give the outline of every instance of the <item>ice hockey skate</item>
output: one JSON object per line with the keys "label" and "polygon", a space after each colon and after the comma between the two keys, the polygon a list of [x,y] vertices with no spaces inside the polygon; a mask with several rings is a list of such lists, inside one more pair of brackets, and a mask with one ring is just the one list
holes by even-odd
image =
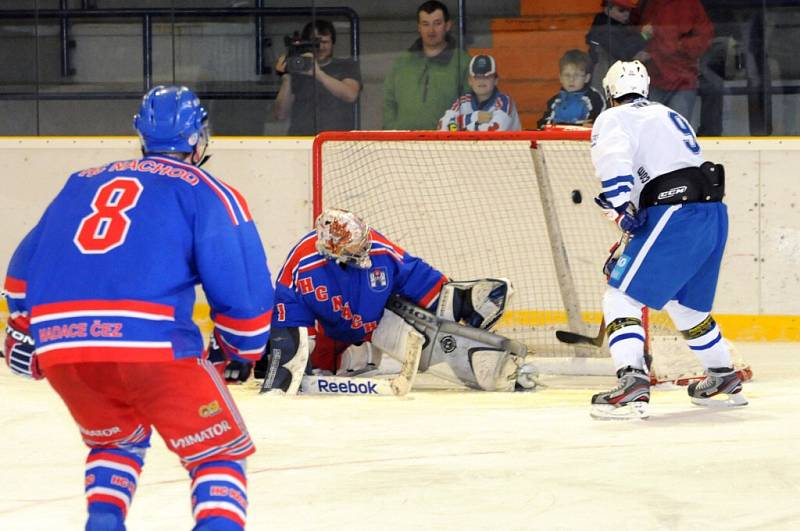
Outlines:
{"label": "ice hockey skate", "polygon": [[742,383],[740,378],[733,368],[721,367],[719,368],[709,368],[704,379],[698,382],[693,382],[688,386],[687,391],[692,401],[696,405],[708,407],[725,407],[744,406],[749,403],[742,393]]}
{"label": "ice hockey skate", "polygon": [[642,370],[629,367],[625,367],[616,372],[619,379],[618,386],[610,391],[593,395],[591,402],[592,408],[590,413],[593,418],[603,420],[647,419],[649,415],[648,409],[650,394],[650,383],[648,375]]}

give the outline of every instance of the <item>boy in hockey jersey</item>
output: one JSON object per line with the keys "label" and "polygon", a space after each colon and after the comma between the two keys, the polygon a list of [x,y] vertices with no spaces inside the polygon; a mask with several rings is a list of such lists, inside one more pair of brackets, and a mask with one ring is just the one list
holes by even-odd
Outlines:
{"label": "boy in hockey jersey", "polygon": [[590,61],[587,53],[574,49],[566,52],[559,61],[560,73],[559,77],[562,87],[561,91],[547,101],[547,110],[536,125],[541,128],[551,125],[568,125],[585,126],[590,125],[605,108],[604,100],[599,93],[588,84],[591,78],[589,67]]}
{"label": "boy in hockey jersey", "polygon": [[[501,316],[511,291],[508,281],[495,279],[451,283],[445,275],[421,259],[410,254],[367,225],[353,212],[329,208],[316,219],[315,230],[304,236],[291,251],[277,278],[275,307],[269,348],[264,360],[256,370],[258,376],[265,372],[264,390],[288,391],[289,387],[298,388],[310,353],[311,368],[335,374],[342,363],[342,355],[349,346],[368,342],[381,323],[388,302],[393,295],[398,295],[428,314],[433,322],[441,319],[456,323],[463,322],[466,327],[488,330]],[[518,358],[497,351],[497,367],[508,369],[501,378],[503,384],[510,381],[510,391],[514,388]],[[467,373],[466,385],[494,391],[494,380],[485,386]],[[458,337],[458,326],[453,334]]]}
{"label": "boy in hockey jersey", "polygon": [[446,131],[518,131],[522,129],[516,106],[510,96],[497,90],[498,77],[495,59],[489,55],[478,55],[471,60],[469,67],[469,75],[468,80],[471,90],[456,100],[450,108],[439,121],[439,130]]}
{"label": "boy in hockey jersey", "polygon": [[113,162],[74,173],[11,258],[5,285],[10,315],[4,353],[12,371],[33,378],[45,377],[67,406],[87,446],[85,489],[88,506],[87,531],[124,531],[124,521],[135,492],[154,427],[187,470],[192,480],[191,501],[197,530],[244,530],[247,506],[245,459],[255,447],[220,375],[204,357],[202,337],[192,318],[196,284],[201,284],[209,301],[216,340],[232,359],[256,359],[263,352],[269,333],[274,293],[263,247],[244,199],[235,189],[200,169],[208,137],[207,112],[189,88],[157,86],[145,95],[133,122],[142,142],[143,158]]}
{"label": "boy in hockey jersey", "polygon": [[740,377],[733,367],[730,353],[718,326],[709,312],[712,308],[722,257],[727,237],[728,219],[724,197],[724,168],[704,160],[694,132],[685,117],[663,105],[648,101],[649,77],[643,63],[634,61],[614,63],[602,82],[610,107],[595,122],[592,133],[592,159],[603,189],[595,201],[620,228],[632,236],[619,258],[609,264],[610,275],[603,303],[608,342],[619,380],[617,388],[592,396],[592,416],[596,418],[646,418],[650,394],[648,372],[644,357],[644,335],[641,307],[665,309],[705,368],[705,379],[687,386],[693,404],[707,406],[746,405]]}

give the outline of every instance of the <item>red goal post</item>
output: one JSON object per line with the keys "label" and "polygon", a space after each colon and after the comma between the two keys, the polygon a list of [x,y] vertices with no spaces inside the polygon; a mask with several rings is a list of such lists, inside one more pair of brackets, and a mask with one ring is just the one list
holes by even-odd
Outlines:
{"label": "red goal post", "polygon": [[[495,331],[524,342],[538,359],[540,371],[562,374],[614,374],[607,347],[560,344],[554,336],[559,328],[595,337],[602,316],[601,299],[607,283],[601,270],[609,248],[619,237],[619,231],[600,214],[592,199],[600,189],[590,157],[590,129],[580,128],[516,132],[474,132],[382,131],[326,132],[316,136],[313,147],[313,216],[330,206],[358,212],[372,227],[456,280],[506,276],[517,290],[508,310]],[[702,369],[682,343],[667,340],[667,348],[662,348],[660,338],[674,337],[675,332],[668,327],[649,327],[659,380],[669,381],[701,375]]]}

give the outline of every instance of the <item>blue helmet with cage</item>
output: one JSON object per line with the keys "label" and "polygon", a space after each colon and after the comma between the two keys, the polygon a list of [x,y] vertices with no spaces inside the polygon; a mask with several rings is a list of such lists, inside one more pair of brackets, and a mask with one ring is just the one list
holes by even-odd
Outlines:
{"label": "blue helmet with cage", "polygon": [[196,95],[188,88],[181,86],[155,86],[143,98],[139,111],[134,117],[133,124],[140,136],[143,152],[148,153],[192,153],[194,163],[202,157],[208,138],[208,114]]}

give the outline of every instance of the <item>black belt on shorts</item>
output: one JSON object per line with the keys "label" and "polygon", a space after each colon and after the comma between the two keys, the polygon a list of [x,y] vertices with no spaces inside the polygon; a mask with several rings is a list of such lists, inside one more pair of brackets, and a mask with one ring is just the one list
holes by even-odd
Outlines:
{"label": "black belt on shorts", "polygon": [[664,174],[652,180],[645,185],[640,195],[639,202],[639,209],[659,205],[668,205],[698,202],[720,202],[724,196],[725,182],[725,174],[723,165],[705,161],[700,167],[693,167],[685,168]]}

